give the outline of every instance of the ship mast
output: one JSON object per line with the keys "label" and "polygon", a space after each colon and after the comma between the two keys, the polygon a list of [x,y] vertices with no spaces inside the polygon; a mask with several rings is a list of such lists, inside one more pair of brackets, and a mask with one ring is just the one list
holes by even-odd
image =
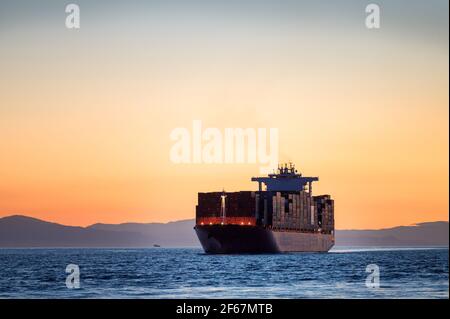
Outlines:
{"label": "ship mast", "polygon": [[227,196],[225,191],[223,190],[221,197],[221,210],[222,224],[225,224],[226,218],[226,205],[225,200]]}

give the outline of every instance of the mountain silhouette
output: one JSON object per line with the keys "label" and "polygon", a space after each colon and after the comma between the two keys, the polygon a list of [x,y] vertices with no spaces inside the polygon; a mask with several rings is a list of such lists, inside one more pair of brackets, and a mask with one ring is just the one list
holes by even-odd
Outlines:
{"label": "mountain silhouette", "polygon": [[377,230],[336,230],[336,244],[340,246],[416,246],[420,247],[425,246],[449,246],[449,223],[446,221],[439,221],[437,222],[430,222],[420,223],[410,226],[402,226]]}
{"label": "mountain silhouette", "polygon": [[87,227],[82,227],[66,226],[55,223],[48,222],[25,216],[15,215],[7,217],[0,218],[0,247],[152,247],[153,245],[170,246],[194,246],[198,245],[197,240],[193,232],[194,221],[181,221],[164,224],[158,223],[141,224],[129,223],[116,225],[102,224],[97,224]]}
{"label": "mountain silhouette", "polygon": [[[86,227],[67,226],[20,215],[8,216],[0,219],[0,247],[133,247],[152,247],[158,245],[164,247],[200,247],[199,243],[193,230],[194,220],[184,220],[166,223],[146,223],[96,224]],[[445,221],[421,223],[410,226],[402,226],[378,230],[336,230],[336,246],[384,246],[409,247],[448,246],[449,240],[449,223]]]}

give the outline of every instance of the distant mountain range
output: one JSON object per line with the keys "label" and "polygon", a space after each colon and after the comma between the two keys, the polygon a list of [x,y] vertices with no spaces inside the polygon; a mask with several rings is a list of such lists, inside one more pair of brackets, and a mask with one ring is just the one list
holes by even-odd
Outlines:
{"label": "distant mountain range", "polygon": [[[96,224],[86,227],[77,227],[48,222],[25,216],[16,215],[0,218],[0,247],[151,247],[156,244],[165,247],[190,247],[195,246],[199,247],[199,243],[193,230],[194,220],[184,220],[166,223],[134,223],[112,224]],[[403,226],[378,230],[336,230],[336,246],[424,247],[437,246],[449,246],[449,223],[445,221],[421,223],[411,226]]]}
{"label": "distant mountain range", "polygon": [[391,246],[406,247],[423,247],[444,246],[448,247],[449,243],[449,222],[445,221],[439,221],[435,222],[430,222],[420,223],[410,226],[402,226],[377,230],[336,230],[336,245],[341,246],[374,246],[387,247]]}

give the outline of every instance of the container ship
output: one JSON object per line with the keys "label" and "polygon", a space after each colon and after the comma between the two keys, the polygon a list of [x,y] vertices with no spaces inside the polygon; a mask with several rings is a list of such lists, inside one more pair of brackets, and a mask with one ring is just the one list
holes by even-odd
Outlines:
{"label": "container ship", "polygon": [[335,241],[334,234],[334,201],[330,195],[323,195],[313,196],[312,189],[312,183],[319,180],[318,177],[305,177],[296,170],[293,164],[278,166],[277,172],[264,177],[254,177],[250,180],[258,183],[258,191],[218,192],[198,193],[198,204],[196,208],[196,224],[194,229],[205,252],[215,254],[260,253],[303,252],[328,252],[333,246]]}

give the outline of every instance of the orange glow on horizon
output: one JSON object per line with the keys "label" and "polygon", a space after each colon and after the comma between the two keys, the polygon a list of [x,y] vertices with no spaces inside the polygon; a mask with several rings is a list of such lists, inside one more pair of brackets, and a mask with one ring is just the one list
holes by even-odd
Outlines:
{"label": "orange glow on horizon", "polygon": [[[159,19],[142,18],[134,25],[126,21],[116,24],[114,8],[107,15],[98,7],[99,18],[91,25],[85,25],[76,33],[47,25],[54,19],[34,19],[32,28],[27,22],[1,26],[0,80],[0,217],[19,214],[67,225],[84,226],[96,223],[163,222],[194,218],[198,192],[256,190],[258,186],[249,179],[259,174],[259,164],[175,164],[168,160],[171,146],[170,133],[176,127],[192,128],[192,120],[200,119],[206,128],[279,128],[279,162],[293,162],[304,175],[320,177],[313,189],[315,195],[330,194],[335,201],[335,229],[376,229],[429,221],[449,220],[449,165],[448,34],[434,33],[428,20],[368,32],[362,22],[345,18],[345,24],[331,28],[322,26],[322,16],[306,21],[285,13],[276,17],[270,14],[239,20],[210,21],[207,16],[196,19],[182,13],[183,19]],[[407,22],[394,18],[394,24]]]}

